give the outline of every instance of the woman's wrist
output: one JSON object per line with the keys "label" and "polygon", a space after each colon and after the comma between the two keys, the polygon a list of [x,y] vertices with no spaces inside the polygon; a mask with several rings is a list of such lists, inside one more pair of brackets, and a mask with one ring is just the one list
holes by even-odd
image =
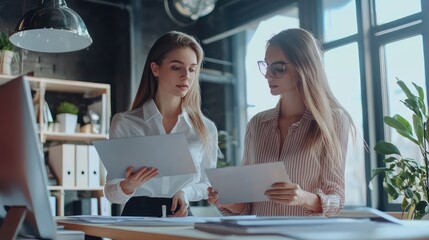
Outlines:
{"label": "woman's wrist", "polygon": [[129,195],[133,193],[135,189],[133,188],[128,187],[125,181],[121,181],[120,184],[119,184],[124,194]]}
{"label": "woman's wrist", "polygon": [[303,205],[303,207],[308,209],[314,212],[322,212],[323,210],[322,206],[322,202],[319,196],[319,195],[313,193],[307,192],[306,200]]}
{"label": "woman's wrist", "polygon": [[224,208],[228,210],[233,213],[238,214],[242,213],[245,208],[246,204],[244,203],[239,203],[235,204],[230,204],[222,205],[221,208]]}

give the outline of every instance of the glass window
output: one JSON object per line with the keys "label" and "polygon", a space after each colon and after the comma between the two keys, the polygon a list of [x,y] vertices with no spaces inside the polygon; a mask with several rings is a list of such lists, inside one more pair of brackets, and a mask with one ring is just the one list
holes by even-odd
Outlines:
{"label": "glass window", "polygon": [[246,73],[247,79],[246,84],[247,102],[248,106],[247,111],[247,117],[248,121],[257,113],[274,107],[278,101],[278,97],[271,95],[268,86],[267,81],[263,75],[260,72],[258,68],[257,61],[264,60],[265,54],[265,49],[267,41],[271,36],[285,29],[299,27],[299,19],[296,17],[291,17],[279,15],[260,22],[255,32],[247,46],[246,53]]}
{"label": "glass window", "polygon": [[323,14],[323,24],[324,42],[328,42],[334,40],[346,37],[357,33],[356,5],[354,0],[323,0],[322,4]]}
{"label": "glass window", "polygon": [[376,15],[376,24],[379,25],[411,15],[417,13],[421,11],[421,0],[374,0],[375,9]]}
{"label": "glass window", "polygon": [[[391,116],[399,114],[408,120],[412,119],[412,112],[400,101],[405,99],[405,95],[397,84],[397,78],[405,82],[409,86],[410,90],[416,93],[415,89],[412,85],[412,82],[422,87],[425,92],[425,77],[422,35],[417,36],[390,43],[384,46],[385,53],[384,57],[386,66],[386,83],[388,111],[387,115]],[[420,159],[421,155],[416,145],[398,134],[396,131],[389,127],[390,139],[386,139],[397,146],[404,157],[416,159]],[[427,99],[426,92],[425,95]]]}
{"label": "glass window", "polygon": [[[360,79],[360,72],[358,48],[357,43],[353,43],[324,52],[324,57],[325,67],[329,82],[334,95],[350,114],[356,126],[358,133],[356,143],[363,140],[363,116],[362,101]],[[346,185],[346,205],[366,205],[366,184],[361,184],[365,181],[365,165],[364,144],[356,144],[352,141],[349,141],[346,163],[346,171],[345,175]]]}

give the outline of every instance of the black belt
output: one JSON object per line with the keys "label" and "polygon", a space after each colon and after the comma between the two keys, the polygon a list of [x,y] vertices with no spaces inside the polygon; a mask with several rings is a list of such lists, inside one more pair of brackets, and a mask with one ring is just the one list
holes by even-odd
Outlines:
{"label": "black belt", "polygon": [[[167,216],[169,215],[173,215],[173,212],[171,210],[172,198],[155,198],[143,196],[137,197],[132,197],[126,204],[122,212],[121,216],[139,216],[158,217],[162,217],[162,205],[166,205],[166,212]],[[188,206],[188,216],[192,216],[192,214]],[[181,208],[178,205],[175,211],[177,211]]]}

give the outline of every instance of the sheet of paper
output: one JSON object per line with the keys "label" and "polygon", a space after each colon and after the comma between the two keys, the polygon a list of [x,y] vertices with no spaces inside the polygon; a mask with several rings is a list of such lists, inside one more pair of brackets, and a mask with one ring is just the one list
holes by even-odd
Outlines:
{"label": "sheet of paper", "polygon": [[135,171],[144,166],[157,168],[159,171],[158,177],[191,174],[196,172],[195,166],[193,162],[187,141],[183,134],[165,134],[167,135],[144,136],[140,137],[122,138],[92,141],[103,163],[107,170],[107,175],[108,179],[120,178],[124,178],[126,170],[129,166],[133,166]]}
{"label": "sheet of paper", "polygon": [[273,163],[258,164],[243,166],[212,169],[206,169],[207,175],[212,186],[216,189],[219,194],[219,201],[221,204],[232,203],[257,202],[269,200],[264,193],[273,183],[280,182],[291,182],[285,168],[283,162],[271,162]]}

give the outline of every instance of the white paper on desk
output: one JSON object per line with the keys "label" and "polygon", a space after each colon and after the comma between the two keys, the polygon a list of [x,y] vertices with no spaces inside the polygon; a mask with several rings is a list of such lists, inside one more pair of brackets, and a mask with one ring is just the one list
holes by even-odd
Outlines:
{"label": "white paper on desk", "polygon": [[135,171],[144,166],[149,167],[154,167],[158,169],[159,173],[156,177],[180,175],[187,174],[191,174],[196,172],[195,166],[193,162],[187,141],[184,134],[166,134],[164,135],[145,136],[92,141],[93,145],[95,146],[100,158],[107,170],[107,174],[108,179],[120,178],[124,178],[126,170],[129,166],[133,166]]}
{"label": "white paper on desk", "polygon": [[267,189],[269,189],[272,184],[278,182],[291,182],[285,168],[283,162],[273,162],[271,163],[258,164],[234,167],[230,167],[211,169],[207,169],[205,170],[212,186],[219,194],[219,200],[220,204],[268,201],[268,199],[264,194]]}

